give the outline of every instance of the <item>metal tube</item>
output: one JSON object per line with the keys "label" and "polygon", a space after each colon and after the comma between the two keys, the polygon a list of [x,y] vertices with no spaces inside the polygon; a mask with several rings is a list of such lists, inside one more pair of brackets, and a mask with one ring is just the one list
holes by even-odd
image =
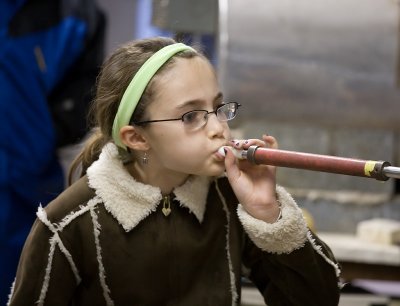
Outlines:
{"label": "metal tube", "polygon": [[384,175],[388,177],[400,179],[400,169],[399,167],[387,166],[388,167],[384,167],[383,170]]}

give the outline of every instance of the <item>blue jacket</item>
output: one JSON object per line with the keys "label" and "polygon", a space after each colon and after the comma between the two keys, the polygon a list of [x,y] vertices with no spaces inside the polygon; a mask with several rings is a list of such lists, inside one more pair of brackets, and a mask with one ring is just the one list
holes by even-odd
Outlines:
{"label": "blue jacket", "polygon": [[12,282],[21,248],[34,219],[34,213],[39,203],[47,203],[54,198],[62,191],[64,184],[64,176],[56,155],[56,148],[65,144],[74,142],[86,133],[86,109],[91,96],[91,89],[102,60],[102,48],[104,29],[104,17],[92,0],[75,0],[71,1],[59,0],[38,1],[34,0],[6,0],[0,2],[0,240],[0,305],[4,301]]}

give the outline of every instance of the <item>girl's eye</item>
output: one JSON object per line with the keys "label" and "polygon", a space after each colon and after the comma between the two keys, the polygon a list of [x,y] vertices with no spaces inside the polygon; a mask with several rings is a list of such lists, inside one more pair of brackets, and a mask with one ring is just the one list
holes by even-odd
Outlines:
{"label": "girl's eye", "polygon": [[192,123],[197,121],[200,115],[201,114],[197,111],[191,111],[193,112],[189,112],[184,115],[183,118],[184,123]]}

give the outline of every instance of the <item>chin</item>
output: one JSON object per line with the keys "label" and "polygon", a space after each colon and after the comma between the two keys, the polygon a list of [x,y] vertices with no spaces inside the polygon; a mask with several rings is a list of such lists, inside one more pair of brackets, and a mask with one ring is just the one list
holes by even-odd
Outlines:
{"label": "chin", "polygon": [[225,171],[225,169],[222,165],[222,167],[214,167],[208,171],[206,171],[206,173],[204,175],[212,177],[217,177],[223,175]]}
{"label": "chin", "polygon": [[203,164],[198,166],[197,169],[192,169],[194,170],[190,172],[192,175],[204,176],[213,177],[217,177],[223,175],[225,171],[225,166],[223,162],[212,162],[214,163]]}

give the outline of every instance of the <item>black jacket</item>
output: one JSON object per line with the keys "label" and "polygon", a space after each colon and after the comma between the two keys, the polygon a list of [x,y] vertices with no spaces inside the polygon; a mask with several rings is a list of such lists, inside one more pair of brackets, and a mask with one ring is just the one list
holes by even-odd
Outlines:
{"label": "black jacket", "polygon": [[269,306],[337,306],[339,298],[339,269],[328,247],[307,229],[301,211],[287,192],[281,186],[276,188],[282,207],[282,218],[274,224],[269,224],[251,217],[238,202],[226,178],[213,179],[202,177],[192,177],[183,185],[175,189],[171,197],[171,213],[166,217],[162,211],[166,203],[158,188],[137,182],[131,177],[117,157],[117,150],[113,144],[108,144],[99,158],[89,169],[87,177],[83,177],[44,209],[39,208],[38,217],[25,246],[20,263],[10,305],[31,305],[38,300],[40,305],[186,305],[210,306],[235,305],[240,304],[240,291],[242,276],[247,275],[259,289]]}

